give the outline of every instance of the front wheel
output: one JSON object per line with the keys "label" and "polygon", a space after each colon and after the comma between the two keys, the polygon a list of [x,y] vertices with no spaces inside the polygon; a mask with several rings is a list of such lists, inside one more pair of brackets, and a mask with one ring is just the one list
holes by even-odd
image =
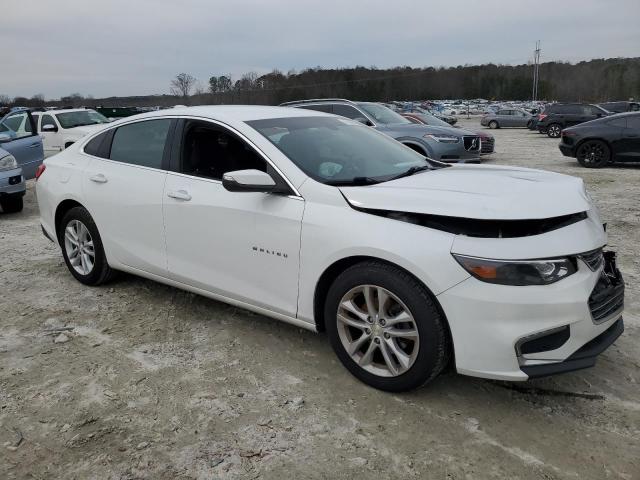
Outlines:
{"label": "front wheel", "polygon": [[547,129],[547,133],[548,137],[553,138],[559,138],[561,134],[562,128],[559,124],[553,124],[549,125]]}
{"label": "front wheel", "polygon": [[101,239],[96,224],[87,210],[82,207],[74,207],[65,214],[60,224],[58,235],[65,262],[71,274],[80,282],[86,285],[96,286],[106,282],[112,278],[114,273],[108,264]]}
{"label": "front wheel", "polygon": [[581,166],[588,168],[600,168],[607,164],[610,160],[610,149],[605,143],[599,140],[588,140],[579,146],[576,152],[576,157]]}
{"label": "front wheel", "polygon": [[447,364],[450,353],[449,341],[445,320],[439,312],[431,295],[415,278],[399,268],[373,261],[360,263],[347,269],[338,277],[330,288],[325,303],[325,319],[330,342],[336,354],[345,367],[358,379],[375,388],[394,392],[410,390],[422,386],[437,376]]}
{"label": "front wheel", "polygon": [[493,120],[494,121],[490,121],[489,124],[488,124],[491,129],[495,129],[499,128],[499,125],[497,121]]}

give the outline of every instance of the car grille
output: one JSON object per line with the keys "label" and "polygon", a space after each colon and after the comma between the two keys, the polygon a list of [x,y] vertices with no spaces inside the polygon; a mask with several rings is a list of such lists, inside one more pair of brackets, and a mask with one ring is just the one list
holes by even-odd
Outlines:
{"label": "car grille", "polygon": [[465,136],[463,137],[464,145],[465,149],[468,151],[479,151],[481,142],[479,137],[475,136]]}
{"label": "car grille", "polygon": [[603,252],[601,248],[594,250],[578,255],[578,257],[586,263],[589,268],[593,271],[597,271],[603,265],[604,259]]}
{"label": "car grille", "polygon": [[593,321],[597,324],[602,322],[621,312],[624,307],[624,297],[625,285],[619,270],[616,265],[615,252],[603,252],[599,249],[582,255],[581,258],[587,256],[591,261],[591,265],[604,265],[599,278],[588,300],[589,307]]}
{"label": "car grille", "polygon": [[495,143],[495,139],[493,138],[483,138],[482,140],[481,149],[481,153],[492,153],[494,150]]}

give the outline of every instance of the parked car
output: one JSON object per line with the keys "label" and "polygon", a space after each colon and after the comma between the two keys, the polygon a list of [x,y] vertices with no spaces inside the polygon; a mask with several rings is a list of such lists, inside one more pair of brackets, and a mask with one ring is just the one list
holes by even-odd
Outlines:
{"label": "parked car", "polygon": [[34,112],[33,115],[36,120],[38,127],[38,131],[43,139],[45,158],[53,155],[63,150],[74,143],[85,135],[94,131],[110,121],[103,115],[91,109],[66,109],[62,110],[57,110],[41,112]]}
{"label": "parked car", "polygon": [[465,130],[448,127],[440,127],[415,124],[388,108],[378,103],[364,102],[353,102],[342,99],[318,99],[288,102],[280,106],[285,106],[331,113],[359,121],[379,131],[388,135],[424,155],[432,159],[448,162],[454,162],[467,161],[478,162],[480,158],[481,140],[476,134]]}
{"label": "parked car", "polygon": [[325,330],[339,359],[360,381],[391,392],[415,388],[433,379],[451,360],[460,374],[516,381],[588,367],[623,332],[624,283],[611,252],[603,252],[607,237],[598,213],[581,179],[544,171],[502,166],[448,165],[428,159],[360,122],[310,110],[247,106],[205,106],[148,113],[108,125],[48,160],[35,186],[44,234],[60,245],[68,270],[81,284],[102,285],[119,269],[314,330]]}
{"label": "parked car", "polygon": [[587,122],[562,130],[561,142],[559,147],[564,156],[576,158],[581,165],[588,168],[600,168],[611,162],[640,162],[640,112],[634,112],[614,115]]}
{"label": "parked car", "polygon": [[490,127],[492,129],[507,127],[527,127],[527,124],[532,117],[530,113],[520,109],[501,109],[494,113],[488,113],[481,118],[481,125]]}
{"label": "parked car", "polygon": [[14,109],[0,120],[0,206],[4,213],[14,213],[23,210],[23,197],[26,191],[25,178],[34,178],[36,169],[42,164],[43,157],[42,141],[35,131],[35,124],[28,109]]}
{"label": "parked car", "polygon": [[640,103],[631,101],[621,101],[617,102],[611,102],[599,103],[598,106],[612,113],[622,113],[627,112],[640,111]]}
{"label": "parked car", "polygon": [[537,128],[540,133],[545,133],[551,138],[559,138],[561,134],[562,129],[611,114],[611,113],[596,105],[576,103],[557,103],[547,105],[542,113],[538,115],[538,119]]}
{"label": "parked car", "polygon": [[[450,125],[431,114],[414,112],[416,113],[404,113],[401,115],[413,123],[423,124],[435,126],[446,127]],[[481,154],[490,154],[494,152],[495,148],[495,138],[490,134],[483,130],[468,130],[479,136],[481,140]]]}
{"label": "parked car", "polygon": [[35,127],[35,121],[30,111],[24,107],[17,109],[12,109],[10,112],[0,119],[0,146],[14,157],[18,165],[22,169],[22,174],[26,179],[30,179],[34,178],[37,169],[44,159],[43,154],[43,143],[41,138],[37,134]]}

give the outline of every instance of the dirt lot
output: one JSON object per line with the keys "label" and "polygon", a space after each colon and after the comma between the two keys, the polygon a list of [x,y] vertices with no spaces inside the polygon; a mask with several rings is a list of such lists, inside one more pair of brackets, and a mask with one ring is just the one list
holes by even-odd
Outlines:
{"label": "dirt lot", "polygon": [[[29,186],[24,213],[0,217],[0,479],[104,479],[315,478],[564,479],[640,479],[640,293],[640,166],[587,171],[559,153],[556,140],[524,130],[496,130],[497,152],[485,162],[542,168],[584,177],[610,231],[610,246],[619,252],[620,265],[627,282],[626,332],[590,370],[514,385],[459,376],[451,371],[421,391],[399,395],[375,391],[357,382],[336,360],[325,337],[146,280],[124,275],[107,287],[87,288],[75,281],[67,271],[58,249],[41,235],[33,186]],[[459,123],[480,127],[477,118]]]}

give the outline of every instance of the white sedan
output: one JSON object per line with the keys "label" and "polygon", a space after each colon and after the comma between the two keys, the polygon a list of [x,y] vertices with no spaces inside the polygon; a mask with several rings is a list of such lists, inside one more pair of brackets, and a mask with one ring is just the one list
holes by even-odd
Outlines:
{"label": "white sedan", "polygon": [[227,106],[182,108],[145,114],[113,123],[48,160],[38,173],[37,190],[43,233],[60,245],[70,273],[83,284],[97,285],[109,280],[118,269],[226,302],[309,329],[326,332],[339,359],[358,378],[372,386],[394,392],[415,388],[434,378],[452,360],[458,373],[494,379],[521,380],[593,366],[597,356],[621,334],[624,286],[612,252],[603,252],[607,237],[597,211],[580,179],[548,172],[508,167],[447,165],[435,162],[358,122],[318,112],[272,107]]}

